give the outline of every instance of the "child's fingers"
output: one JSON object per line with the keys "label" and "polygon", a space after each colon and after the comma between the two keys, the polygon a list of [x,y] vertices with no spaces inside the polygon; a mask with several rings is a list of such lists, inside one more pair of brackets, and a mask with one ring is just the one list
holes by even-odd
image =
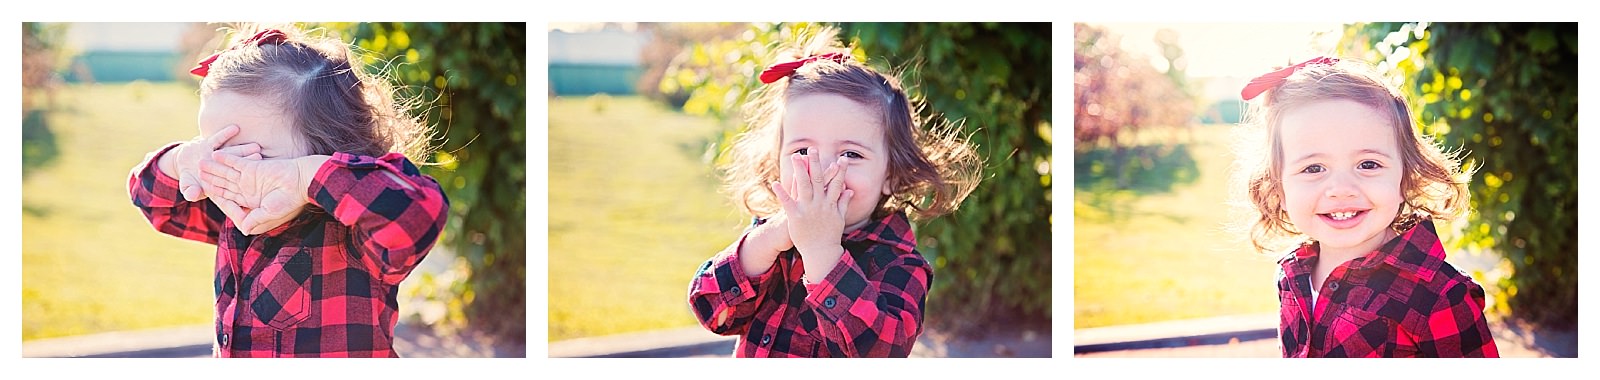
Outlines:
{"label": "child's fingers", "polygon": [[257,235],[266,231],[257,231],[262,228],[262,224],[269,218],[267,217],[268,211],[263,208],[257,208],[249,213],[241,224],[240,229],[242,231],[247,235]]}
{"label": "child's fingers", "polygon": [[844,216],[846,215],[849,202],[853,195],[853,190],[844,190],[841,195],[841,197],[837,205],[837,208],[839,215]]}
{"label": "child's fingers", "polygon": [[209,173],[205,173],[204,176],[203,189],[209,194],[222,194],[229,190],[238,188],[237,183],[230,179],[222,177]]}
{"label": "child's fingers", "polygon": [[836,201],[843,190],[843,181],[845,168],[847,167],[847,162],[845,158],[840,158],[829,167],[827,176],[829,179],[825,189],[824,200],[829,201]]}
{"label": "child's fingers", "polygon": [[797,154],[791,156],[793,163],[791,173],[792,180],[790,185],[794,187],[794,198],[801,200],[809,200],[813,195],[813,185],[811,181],[809,162],[805,157]]}
{"label": "child's fingers", "polygon": [[[223,164],[216,160],[203,160],[200,164],[201,173],[207,175],[208,182],[212,178],[217,178],[232,183],[238,181],[241,175],[240,171],[232,167]],[[232,184],[225,187],[233,187]],[[217,154],[221,154],[219,151]]]}
{"label": "child's fingers", "polygon": [[215,197],[227,199],[245,208],[255,208],[260,207],[260,201],[251,199],[231,188],[225,187],[214,184],[209,189],[213,191]]}
{"label": "child's fingers", "polygon": [[780,182],[774,181],[770,185],[776,196],[780,206],[787,210],[793,207],[794,200],[783,187]]}
{"label": "child's fingers", "polygon": [[191,171],[184,171],[179,174],[180,192],[187,201],[194,202],[203,199],[205,194],[200,182]]}
{"label": "child's fingers", "polygon": [[217,151],[218,152],[212,152],[211,157],[214,160],[236,170],[242,170],[242,166],[245,165],[245,158]]}
{"label": "child's fingers", "polygon": [[235,145],[217,149],[216,152],[221,152],[226,154],[240,157],[244,157],[259,153],[261,149],[259,145],[255,143],[248,143],[244,144]]}
{"label": "child's fingers", "polygon": [[238,226],[239,222],[246,218],[247,212],[244,210],[234,202],[223,198],[220,197],[212,199],[213,203],[217,205],[227,217],[229,220],[234,222],[236,229]]}
{"label": "child's fingers", "polygon": [[209,150],[215,150],[221,147],[225,142],[233,137],[238,133],[239,129],[236,125],[229,125],[209,136],[207,136],[204,141],[204,146]]}
{"label": "child's fingers", "polygon": [[810,179],[814,186],[823,184],[826,179],[823,170],[819,170],[822,166],[820,160],[820,154],[815,147],[807,148],[807,169],[810,176]]}

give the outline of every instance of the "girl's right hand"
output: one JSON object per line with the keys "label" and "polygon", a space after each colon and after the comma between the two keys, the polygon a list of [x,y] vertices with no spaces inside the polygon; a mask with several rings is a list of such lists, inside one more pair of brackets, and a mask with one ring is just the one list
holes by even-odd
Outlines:
{"label": "girl's right hand", "polygon": [[[232,124],[208,136],[198,136],[189,141],[181,143],[164,155],[158,164],[164,172],[176,178],[179,183],[179,191],[186,201],[196,202],[207,198],[201,178],[200,163],[211,159],[211,153],[221,148],[225,142],[238,134],[240,128]],[[224,148],[231,153],[246,156],[260,153],[260,146],[254,143],[247,143]]]}
{"label": "girl's right hand", "polygon": [[745,274],[749,276],[758,276],[767,272],[775,262],[778,255],[782,252],[793,248],[794,244],[788,231],[788,222],[784,213],[780,212],[768,217],[764,223],[752,229],[745,245],[740,248],[740,263]]}

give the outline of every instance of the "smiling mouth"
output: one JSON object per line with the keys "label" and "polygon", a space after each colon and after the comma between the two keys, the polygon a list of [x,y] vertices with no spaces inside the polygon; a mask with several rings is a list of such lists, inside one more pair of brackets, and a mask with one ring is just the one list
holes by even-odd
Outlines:
{"label": "smiling mouth", "polygon": [[1365,212],[1364,210],[1362,211],[1346,211],[1336,212],[1321,214],[1330,218],[1336,221],[1341,221],[1348,220]]}

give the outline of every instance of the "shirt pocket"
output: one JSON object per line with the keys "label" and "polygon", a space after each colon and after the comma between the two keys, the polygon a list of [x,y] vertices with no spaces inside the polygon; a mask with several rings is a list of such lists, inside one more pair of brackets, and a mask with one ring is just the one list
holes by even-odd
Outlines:
{"label": "shirt pocket", "polygon": [[311,299],[309,288],[309,281],[313,272],[313,260],[309,251],[303,248],[287,248],[280,251],[271,264],[264,268],[252,285],[250,307],[260,323],[279,331],[287,330],[305,320],[309,315]]}
{"label": "shirt pocket", "polygon": [[1334,357],[1394,357],[1397,337],[1397,329],[1394,322],[1369,311],[1348,307],[1338,314],[1329,330],[1328,338],[1332,344],[1328,346],[1327,356]]}

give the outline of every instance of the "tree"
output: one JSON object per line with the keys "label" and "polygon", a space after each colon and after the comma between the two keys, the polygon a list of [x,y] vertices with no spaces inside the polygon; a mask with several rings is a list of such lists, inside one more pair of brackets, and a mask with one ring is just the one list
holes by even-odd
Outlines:
{"label": "tree", "polygon": [[61,51],[65,33],[66,24],[22,23],[22,118],[21,122],[22,136],[22,159],[24,176],[36,169],[52,163],[59,154],[53,131],[49,127],[46,115],[54,105],[56,94],[60,87],[59,66],[67,59]]}
{"label": "tree", "polygon": [[1167,29],[1158,34],[1157,41],[1169,66],[1165,73],[1152,66],[1147,58],[1133,55],[1121,50],[1120,37],[1100,27],[1081,23],[1075,25],[1074,64],[1074,89],[1075,95],[1074,132],[1078,150],[1108,148],[1121,151],[1124,135],[1148,128],[1188,126],[1194,114],[1195,102],[1184,86],[1186,77],[1183,73],[1186,60],[1176,41],[1178,37]]}
{"label": "tree", "polygon": [[327,25],[331,30],[349,35],[366,52],[362,57],[371,68],[390,71],[390,75],[421,99],[436,100],[420,110],[438,128],[445,140],[432,161],[442,164],[424,169],[440,182],[451,202],[451,216],[441,244],[451,247],[466,263],[448,301],[453,315],[471,322],[472,326],[496,336],[518,342],[524,341],[526,312],[525,203],[526,175],[525,153],[526,124],[525,69],[526,25],[522,23],[361,23]]}
{"label": "tree", "polygon": [[[976,332],[978,328],[996,326],[996,321],[1047,322],[1051,315],[1050,188],[1051,147],[1050,28],[1049,23],[1022,24],[1004,23],[889,23],[885,24],[840,24],[841,38],[855,45],[854,55],[881,72],[898,73],[910,96],[926,101],[925,116],[936,114],[958,123],[985,160],[984,180],[956,212],[918,225],[919,250],[935,265],[935,280],[929,296],[928,323],[958,331]],[[757,24],[738,39],[705,41],[690,48],[661,85],[663,93],[687,88],[690,95],[682,108],[686,113],[712,115],[729,121],[758,85],[757,76],[770,62],[775,44],[817,31],[821,24],[798,23],[773,25]],[[734,125],[723,132],[719,141],[730,142],[746,126]]]}
{"label": "tree", "polygon": [[1419,111],[1418,122],[1426,132],[1441,136],[1445,147],[1459,146],[1468,153],[1465,165],[1480,167],[1470,186],[1472,200],[1464,235],[1465,245],[1499,252],[1512,273],[1499,282],[1512,315],[1535,323],[1556,327],[1574,326],[1577,315],[1577,260],[1578,36],[1576,23],[1378,23],[1348,26],[1343,42],[1353,53],[1404,75],[1409,98]]}

